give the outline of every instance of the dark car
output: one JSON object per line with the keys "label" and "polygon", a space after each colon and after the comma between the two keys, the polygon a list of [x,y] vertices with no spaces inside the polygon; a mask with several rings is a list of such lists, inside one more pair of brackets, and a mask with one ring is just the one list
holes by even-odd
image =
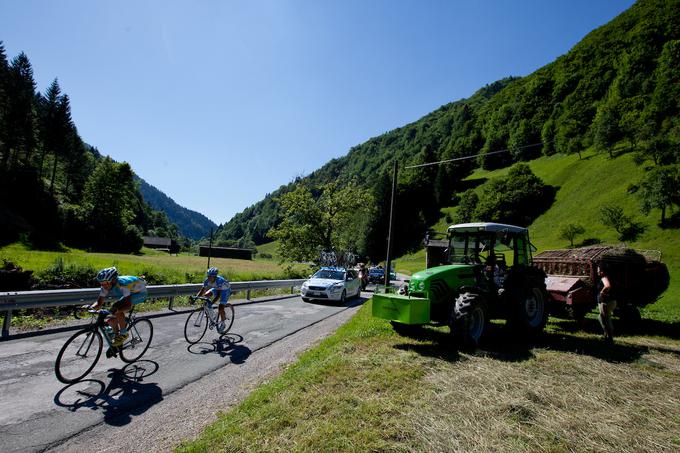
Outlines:
{"label": "dark car", "polygon": [[385,274],[385,272],[383,268],[374,267],[369,270],[369,282],[374,283],[379,283],[384,282]]}

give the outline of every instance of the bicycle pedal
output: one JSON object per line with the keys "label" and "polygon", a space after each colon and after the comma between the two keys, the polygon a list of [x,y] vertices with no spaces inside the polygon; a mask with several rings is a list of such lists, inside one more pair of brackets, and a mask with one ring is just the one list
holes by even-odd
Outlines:
{"label": "bicycle pedal", "polygon": [[116,357],[117,355],[117,353],[116,348],[108,348],[106,352],[106,357],[109,358]]}

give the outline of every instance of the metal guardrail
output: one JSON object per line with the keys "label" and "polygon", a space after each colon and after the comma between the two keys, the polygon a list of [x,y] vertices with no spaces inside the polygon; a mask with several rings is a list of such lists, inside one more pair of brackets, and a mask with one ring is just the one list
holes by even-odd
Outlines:
{"label": "metal guardrail", "polygon": [[[2,337],[8,337],[13,310],[62,306],[75,306],[94,302],[99,294],[100,288],[49,290],[13,292],[0,292],[0,312],[5,312],[2,330]],[[146,287],[150,298],[170,298],[168,308],[172,309],[173,297],[196,294],[203,284],[178,284],[176,285],[159,285]],[[299,279],[295,280],[269,280],[242,282],[231,282],[232,291],[246,291],[246,299],[250,300],[250,290],[274,288],[291,288],[291,293],[295,292],[294,288],[301,285],[306,279]]]}

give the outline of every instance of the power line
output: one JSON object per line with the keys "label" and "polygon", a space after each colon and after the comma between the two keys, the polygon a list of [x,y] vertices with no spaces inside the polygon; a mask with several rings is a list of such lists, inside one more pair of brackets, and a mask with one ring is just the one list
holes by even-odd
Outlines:
{"label": "power line", "polygon": [[[417,168],[435,165],[457,161],[467,160],[481,156],[488,156],[512,151],[509,149],[500,150],[486,153],[481,153],[469,156],[440,161],[410,166],[404,167],[406,169]],[[542,145],[548,142],[541,142],[532,144],[524,145],[513,149],[522,149],[535,146]]]}

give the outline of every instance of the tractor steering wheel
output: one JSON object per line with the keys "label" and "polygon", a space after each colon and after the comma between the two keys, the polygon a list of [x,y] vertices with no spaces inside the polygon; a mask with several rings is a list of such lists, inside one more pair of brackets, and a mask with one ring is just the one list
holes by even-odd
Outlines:
{"label": "tractor steering wheel", "polygon": [[470,253],[469,258],[473,263],[486,264],[487,260],[488,259],[478,253]]}

